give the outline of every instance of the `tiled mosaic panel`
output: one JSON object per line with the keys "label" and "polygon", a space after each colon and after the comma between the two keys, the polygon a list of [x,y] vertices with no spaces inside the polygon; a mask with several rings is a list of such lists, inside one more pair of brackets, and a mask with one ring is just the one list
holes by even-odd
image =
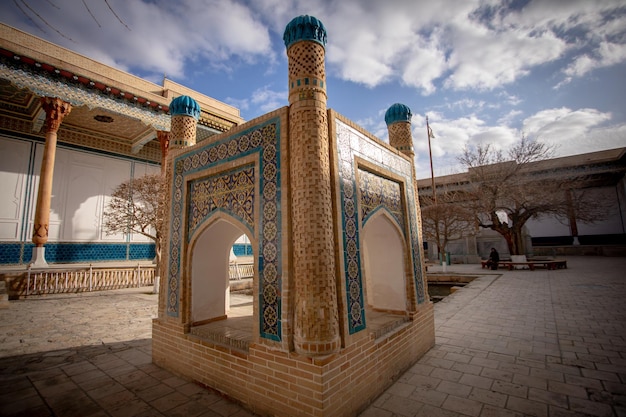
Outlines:
{"label": "tiled mosaic panel", "polygon": [[0,243],[0,265],[16,265],[21,263],[21,252],[23,248],[23,244],[19,243]]}
{"label": "tiled mosaic panel", "polygon": [[187,239],[188,243],[196,228],[201,224],[217,209],[222,209],[232,214],[254,232],[254,189],[255,185],[254,166],[249,166],[228,173],[192,181],[189,184],[189,199]]}
{"label": "tiled mosaic panel", "polygon": [[[376,144],[339,120],[336,120],[337,143],[340,184],[341,207],[344,254],[343,261],[345,274],[348,323],[350,335],[366,329],[364,305],[362,272],[360,257],[361,252],[359,234],[362,228],[358,223],[358,217],[356,195],[356,175],[354,163],[355,155],[404,178],[406,183],[412,184],[412,170],[409,161],[399,157],[383,147]],[[425,297],[421,267],[418,228],[413,185],[406,187],[405,207],[407,207],[416,294],[418,303],[424,303]]]}
{"label": "tiled mosaic panel", "polygon": [[[107,261],[152,260],[155,256],[155,245],[151,243],[139,244],[133,244],[121,243],[117,244],[105,243],[47,243],[45,246],[45,257],[47,262],[52,263],[86,263]],[[31,243],[2,243],[0,246],[0,265],[13,265],[28,264],[32,258],[32,248],[35,246]]]}
{"label": "tiled mosaic panel", "polygon": [[233,247],[233,251],[236,256],[249,256],[253,255],[252,245],[250,244],[234,244]]}
{"label": "tiled mosaic panel", "polygon": [[[185,234],[190,226],[183,224],[184,210],[188,210],[190,206],[189,196],[185,196],[184,190],[188,182],[187,177],[224,164],[228,164],[242,157],[257,153],[260,157],[259,167],[260,177],[258,181],[260,189],[254,192],[260,199],[259,223],[254,229],[259,241],[258,263],[259,267],[259,298],[260,336],[272,340],[281,340],[281,255],[279,251],[282,237],[281,227],[280,132],[280,119],[276,118],[231,137],[199,147],[177,157],[174,162],[173,182],[169,240],[167,314],[173,317],[178,317],[180,313],[179,296],[183,247],[186,243]],[[203,220],[208,222],[210,215]]]}
{"label": "tiled mosaic panel", "polygon": [[402,204],[402,194],[400,184],[396,182],[376,175],[367,171],[359,169],[359,186],[361,197],[360,206],[361,210],[362,228],[371,215],[381,208],[386,209],[398,223],[403,233],[405,232],[404,227],[405,221],[404,210]]}

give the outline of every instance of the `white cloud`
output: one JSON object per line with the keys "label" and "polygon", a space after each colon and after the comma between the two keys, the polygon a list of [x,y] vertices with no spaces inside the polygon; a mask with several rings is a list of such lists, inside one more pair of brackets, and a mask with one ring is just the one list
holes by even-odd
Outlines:
{"label": "white cloud", "polygon": [[596,56],[591,56],[587,54],[582,55],[575,59],[563,72],[570,79],[573,77],[580,77],[596,69],[611,66],[617,64],[626,60],[626,44],[618,44],[607,42],[601,42],[598,48],[594,52]]}
{"label": "white cloud", "polygon": [[[237,61],[250,62],[260,58],[270,63],[274,58],[268,28],[255,17],[248,8],[233,0],[182,0],[174,3],[161,0],[147,2],[139,1],[110,0],[106,2],[89,2],[84,4],[70,0],[55,0],[55,2],[45,2],[33,3],[32,8],[65,37],[61,36],[39,21],[39,26],[46,28],[53,41],[88,56],[122,69],[139,68],[145,71],[181,78],[185,76],[185,62],[202,58],[209,69],[213,66],[224,68],[232,67]],[[33,34],[40,31],[30,23]],[[26,30],[29,24],[21,23]]]}
{"label": "white cloud", "polygon": [[584,109],[572,110],[568,108],[557,108],[540,111],[523,122],[524,130],[529,136],[555,147],[555,153],[560,156],[577,154],[626,146],[626,124],[605,125],[613,118],[610,113],[601,112],[595,109]]}
{"label": "white cloud", "polygon": [[287,91],[274,91],[268,85],[255,90],[248,99],[238,99],[230,97],[226,98],[224,101],[242,110],[247,110],[254,106],[254,108],[259,110],[259,114],[263,114],[277,109],[288,104],[288,95]]}
{"label": "white cloud", "polygon": [[528,74],[530,69],[535,66],[552,61],[560,57],[566,48],[565,42],[549,32],[535,34],[529,29],[508,30],[501,32],[492,30],[475,22],[468,22],[464,25],[460,25],[454,29],[454,43],[455,47],[450,58],[450,65],[454,68],[453,73],[444,83],[446,87],[454,89],[470,89],[489,90],[514,81]]}

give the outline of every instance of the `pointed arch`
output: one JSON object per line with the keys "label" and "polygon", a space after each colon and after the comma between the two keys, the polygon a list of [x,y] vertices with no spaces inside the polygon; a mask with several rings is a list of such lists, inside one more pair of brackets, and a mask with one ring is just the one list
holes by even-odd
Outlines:
{"label": "pointed arch", "polygon": [[406,312],[408,307],[406,272],[406,244],[401,229],[391,214],[384,208],[378,210],[369,217],[363,228],[363,261],[365,276],[365,289],[367,306],[375,310]]}
{"label": "pointed arch", "polygon": [[[255,242],[248,227],[236,218],[223,211],[218,210],[199,227],[190,239],[190,248],[188,260],[190,284],[189,309],[188,315],[191,326],[199,325],[226,318],[230,308],[230,291],[229,268],[230,252],[233,244],[242,234],[246,235],[256,251]],[[255,265],[254,288],[258,282]]]}

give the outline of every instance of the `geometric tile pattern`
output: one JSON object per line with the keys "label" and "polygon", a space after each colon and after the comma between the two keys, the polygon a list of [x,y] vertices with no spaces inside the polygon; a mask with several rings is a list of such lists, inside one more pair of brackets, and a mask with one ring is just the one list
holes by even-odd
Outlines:
{"label": "geometric tile pattern", "polygon": [[254,166],[249,166],[242,169],[240,168],[232,172],[191,181],[189,187],[189,199],[187,241],[190,239],[197,227],[207,219],[215,210],[222,209],[232,214],[246,225],[254,234],[254,188],[255,184],[254,171]]}
{"label": "geometric tile pattern", "polygon": [[[340,181],[341,217],[343,248],[343,270],[345,274],[347,310],[349,333],[353,334],[366,328],[364,307],[363,284],[361,261],[360,234],[362,227],[358,221],[358,207],[364,200],[356,202],[357,189],[355,157],[358,157],[384,169],[403,179],[405,194],[403,203],[408,222],[411,246],[411,257],[417,303],[425,302],[424,286],[421,268],[418,221],[417,217],[415,193],[412,181],[412,168],[410,162],[382,146],[376,144],[351,128],[339,119],[335,119],[338,157],[338,172]],[[390,208],[386,207],[390,212],[398,207],[398,203],[392,203],[394,197],[388,196],[381,201],[389,201]],[[373,198],[367,198],[368,204],[373,205]],[[402,194],[398,192],[398,201],[402,200]],[[373,194],[366,189],[366,193]],[[362,169],[359,175],[363,174]]]}
{"label": "geometric tile pattern", "polygon": [[362,228],[371,215],[380,209],[386,209],[398,223],[404,235],[405,229],[404,210],[402,204],[402,198],[401,187],[399,183],[379,176],[365,170],[359,169],[359,187],[361,195],[360,206],[361,210]]}
{"label": "geometric tile pattern", "polygon": [[[155,245],[151,243],[63,243],[48,242],[45,246],[45,260],[50,263],[85,263],[107,261],[152,260],[155,256]],[[31,262],[33,243],[9,242],[0,244],[0,265],[16,265],[25,264]]]}
{"label": "geometric tile pattern", "polygon": [[[229,202],[220,200],[216,195],[207,198],[216,198],[214,205],[241,219],[248,225],[247,217],[254,218],[253,205],[255,195],[259,200],[258,223],[251,228],[259,244],[258,262],[259,268],[259,306],[260,336],[267,339],[280,341],[282,337],[281,324],[281,308],[282,262],[279,250],[282,241],[281,218],[280,130],[280,119],[277,117],[239,133],[194,149],[175,157],[174,164],[170,217],[167,277],[167,315],[178,318],[180,311],[179,304],[183,247],[187,244],[189,237],[184,235],[202,224],[184,225],[184,214],[203,208],[191,221],[206,222],[216,210],[209,210],[208,200],[199,193],[194,204],[185,190],[191,182],[201,188],[210,184],[224,187],[222,196],[228,196]],[[239,171],[221,173],[216,176],[195,180],[204,170],[231,165],[239,159],[255,154],[259,155],[259,168],[258,189],[249,190],[248,185],[255,181],[247,166]],[[206,202],[206,207],[201,204],[202,200]]]}

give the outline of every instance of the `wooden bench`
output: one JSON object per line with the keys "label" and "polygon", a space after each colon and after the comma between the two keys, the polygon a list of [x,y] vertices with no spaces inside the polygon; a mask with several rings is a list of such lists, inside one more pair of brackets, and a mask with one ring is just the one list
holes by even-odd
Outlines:
{"label": "wooden bench", "polygon": [[[538,260],[516,261],[505,260],[498,263],[498,268],[507,268],[511,270],[515,269],[515,266],[527,266],[530,270],[534,270],[536,266],[541,266],[545,268],[550,270],[563,269],[567,268],[566,260],[558,260]],[[483,269],[487,267],[488,260],[481,260],[481,266]]]}

